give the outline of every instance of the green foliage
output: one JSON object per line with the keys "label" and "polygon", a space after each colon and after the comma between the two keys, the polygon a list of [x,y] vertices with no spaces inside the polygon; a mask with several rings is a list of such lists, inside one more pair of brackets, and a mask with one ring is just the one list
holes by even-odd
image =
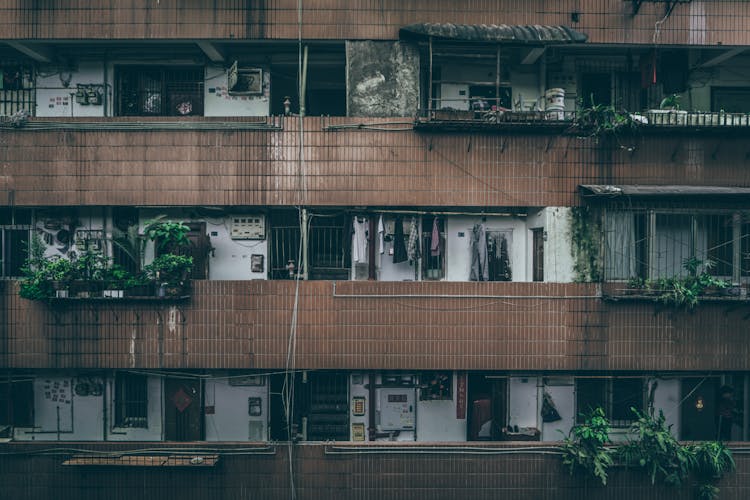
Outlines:
{"label": "green foliage", "polygon": [[193,262],[193,258],[189,256],[177,255],[169,253],[158,256],[152,263],[145,266],[144,271],[149,278],[157,282],[169,285],[181,285],[186,279],[192,268]]}
{"label": "green foliage", "polygon": [[634,146],[624,146],[620,140],[621,136],[628,133],[633,133],[637,131],[639,123],[625,110],[618,109],[611,105],[596,104],[593,99],[593,94],[590,98],[590,104],[586,104],[580,99],[574,125],[579,132],[585,136],[593,138],[597,140],[604,137],[611,137],[615,139],[621,148],[630,151],[634,150]]}
{"label": "green foliage", "polygon": [[105,282],[109,285],[119,287],[124,286],[125,283],[132,277],[131,273],[117,264],[113,264],[111,267],[107,268],[104,272],[103,278]]}
{"label": "green foliage", "polygon": [[680,95],[676,94],[671,94],[671,95],[664,97],[660,103],[659,109],[664,110],[680,110]]}
{"label": "green foliage", "polygon": [[190,242],[187,236],[190,228],[181,222],[154,220],[146,223],[145,234],[148,239],[155,242],[157,249],[161,252],[179,253],[190,246]]}
{"label": "green foliage", "polygon": [[631,408],[638,419],[632,424],[630,431],[635,437],[624,445],[618,448],[616,454],[619,459],[628,466],[640,468],[647,472],[653,485],[660,480],[669,486],[680,486],[694,468],[695,458],[689,447],[681,446],[671,432],[671,426],[666,426],[665,419],[662,411],[655,417]]}
{"label": "green foliage", "polygon": [[110,260],[101,251],[86,249],[79,255],[71,258],[73,265],[73,278],[90,281],[102,281],[109,266]]}
{"label": "green foliage", "polygon": [[571,212],[571,236],[572,254],[574,258],[574,270],[576,274],[576,282],[596,282],[600,280],[602,267],[601,248],[599,236],[601,232],[601,222],[596,211],[587,206],[582,207],[572,207]]}
{"label": "green foliage", "polygon": [[569,469],[571,475],[579,471],[588,476],[592,476],[599,479],[606,486],[608,475],[607,470],[613,463],[612,452],[605,446],[609,441],[609,423],[605,416],[603,408],[596,408],[589,414],[584,416],[584,422],[573,427],[561,446],[563,462]]}
{"label": "green foliage", "polygon": [[686,307],[691,309],[697,305],[708,288],[724,289],[728,287],[731,283],[713,276],[708,272],[716,265],[712,260],[703,261],[694,257],[683,260],[683,267],[687,273],[687,277],[661,278],[657,280],[645,280],[638,278],[631,278],[628,283],[629,288],[642,289],[654,293],[656,300],[665,304],[680,307]]}
{"label": "green foliage", "polygon": [[719,488],[712,483],[721,478],[724,474],[735,470],[736,466],[731,452],[723,443],[714,441],[705,442],[689,447],[694,457],[694,467],[693,472],[698,484],[697,488],[696,495],[700,500],[714,500],[718,498]]}
{"label": "green foliage", "polygon": [[112,243],[126,255],[135,265],[135,270],[140,270],[143,263],[143,257],[145,252],[146,236],[139,234],[138,230],[138,226],[134,224],[128,227],[126,231],[123,231],[114,226],[112,230]]}

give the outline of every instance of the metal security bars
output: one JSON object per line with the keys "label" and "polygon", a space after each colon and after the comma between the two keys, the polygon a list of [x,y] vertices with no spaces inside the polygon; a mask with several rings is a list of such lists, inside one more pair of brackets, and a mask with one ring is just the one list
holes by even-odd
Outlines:
{"label": "metal security bars", "polygon": [[653,279],[665,277],[686,276],[685,262],[690,259],[713,263],[713,267],[705,270],[716,276],[737,283],[744,281],[750,276],[750,212],[726,210],[709,211],[668,209],[636,209],[608,211],[605,216],[605,228],[604,243],[605,247],[604,272],[606,280],[625,280],[633,278]]}
{"label": "metal security bars", "polygon": [[124,116],[203,116],[204,98],[203,100],[204,72],[203,67],[187,67],[163,68],[148,66],[140,66],[136,67],[125,66],[117,68],[118,115]]}
{"label": "metal security bars", "polygon": [[31,67],[20,65],[0,62],[0,116],[9,116],[20,111],[24,110],[31,115],[35,114],[35,96],[34,73]]}
{"label": "metal security bars", "polygon": [[119,427],[147,427],[148,391],[147,380],[147,376],[127,373],[117,373],[115,380],[115,424]]}

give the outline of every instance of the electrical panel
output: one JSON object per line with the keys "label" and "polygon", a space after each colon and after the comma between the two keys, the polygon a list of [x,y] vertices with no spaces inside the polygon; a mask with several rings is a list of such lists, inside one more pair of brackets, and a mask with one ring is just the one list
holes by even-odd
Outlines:
{"label": "electrical panel", "polygon": [[380,388],[378,396],[377,421],[376,426],[378,431],[415,430],[415,388]]}
{"label": "electrical panel", "polygon": [[239,240],[241,239],[260,240],[265,239],[265,215],[261,214],[249,214],[245,215],[237,215],[231,216],[231,224],[230,235],[231,239]]}

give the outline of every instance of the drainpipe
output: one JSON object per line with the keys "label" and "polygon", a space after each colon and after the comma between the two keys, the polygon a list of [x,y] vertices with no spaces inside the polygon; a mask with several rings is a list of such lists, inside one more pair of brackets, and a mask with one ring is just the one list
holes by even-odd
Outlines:
{"label": "drainpipe", "polygon": [[301,242],[300,243],[302,247],[302,261],[303,279],[307,280],[308,278],[308,215],[307,210],[303,207],[302,212]]}
{"label": "drainpipe", "polygon": [[303,54],[302,69],[300,87],[300,94],[299,98],[300,106],[299,113],[300,117],[304,117],[306,114],[306,86],[308,59],[308,46],[306,45],[303,50]]}

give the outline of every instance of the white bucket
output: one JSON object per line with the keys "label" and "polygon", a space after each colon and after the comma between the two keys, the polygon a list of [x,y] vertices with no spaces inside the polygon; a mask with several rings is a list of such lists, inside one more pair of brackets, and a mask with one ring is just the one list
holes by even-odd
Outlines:
{"label": "white bucket", "polygon": [[545,91],[545,109],[551,111],[564,111],[565,107],[564,101],[565,95],[565,90],[561,88],[552,88]]}

